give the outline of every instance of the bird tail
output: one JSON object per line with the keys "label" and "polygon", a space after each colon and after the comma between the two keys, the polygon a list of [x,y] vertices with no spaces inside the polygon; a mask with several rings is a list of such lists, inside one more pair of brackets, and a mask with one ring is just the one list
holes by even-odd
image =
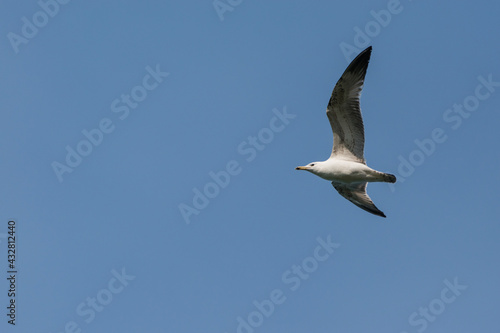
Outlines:
{"label": "bird tail", "polygon": [[395,183],[397,179],[396,180],[396,176],[392,174],[384,173],[383,176],[383,181],[386,182],[391,183]]}

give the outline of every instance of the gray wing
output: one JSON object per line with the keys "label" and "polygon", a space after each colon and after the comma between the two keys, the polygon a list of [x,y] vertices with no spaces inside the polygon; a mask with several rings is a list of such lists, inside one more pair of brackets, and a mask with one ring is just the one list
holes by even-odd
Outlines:
{"label": "gray wing", "polygon": [[342,159],[361,163],[365,163],[364,154],[364,127],[359,102],[362,88],[372,49],[371,46],[362,52],[352,61],[336,84],[327,108],[327,116],[330,122],[332,128],[334,140],[331,156]]}
{"label": "gray wing", "polygon": [[362,209],[371,213],[379,216],[386,217],[384,213],[378,209],[367,194],[366,189],[367,183],[347,184],[342,183],[333,181],[332,184],[339,194],[356,205]]}

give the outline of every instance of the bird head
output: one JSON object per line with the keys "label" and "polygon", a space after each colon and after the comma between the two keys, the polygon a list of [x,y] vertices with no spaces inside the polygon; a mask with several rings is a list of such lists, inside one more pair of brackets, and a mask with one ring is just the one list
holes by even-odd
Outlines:
{"label": "bird head", "polygon": [[297,170],[305,170],[311,172],[315,174],[317,173],[319,169],[319,164],[322,162],[312,162],[305,166],[299,166],[294,169]]}

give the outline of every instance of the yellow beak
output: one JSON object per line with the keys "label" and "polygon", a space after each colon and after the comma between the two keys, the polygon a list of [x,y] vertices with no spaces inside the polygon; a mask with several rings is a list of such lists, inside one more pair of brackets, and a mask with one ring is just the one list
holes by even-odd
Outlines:
{"label": "yellow beak", "polygon": [[306,166],[299,166],[294,169],[296,170],[307,170],[310,168]]}

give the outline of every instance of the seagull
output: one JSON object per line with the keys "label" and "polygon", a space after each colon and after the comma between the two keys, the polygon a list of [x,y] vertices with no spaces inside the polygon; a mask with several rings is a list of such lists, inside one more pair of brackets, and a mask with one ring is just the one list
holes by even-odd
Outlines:
{"label": "seagull", "polygon": [[395,183],[397,179],[394,175],[377,171],[367,166],[364,156],[364,129],[360,106],[360,97],[372,49],[371,45],[360,53],[349,65],[335,86],[327,107],[326,113],[333,131],[333,147],[330,158],[325,161],[308,163],[308,165],[296,167],[296,170],[306,170],[322,178],[330,181],[339,194],[360,208],[375,215],[386,217],[384,213],[378,209],[367,194],[366,189],[368,182],[382,182]]}

